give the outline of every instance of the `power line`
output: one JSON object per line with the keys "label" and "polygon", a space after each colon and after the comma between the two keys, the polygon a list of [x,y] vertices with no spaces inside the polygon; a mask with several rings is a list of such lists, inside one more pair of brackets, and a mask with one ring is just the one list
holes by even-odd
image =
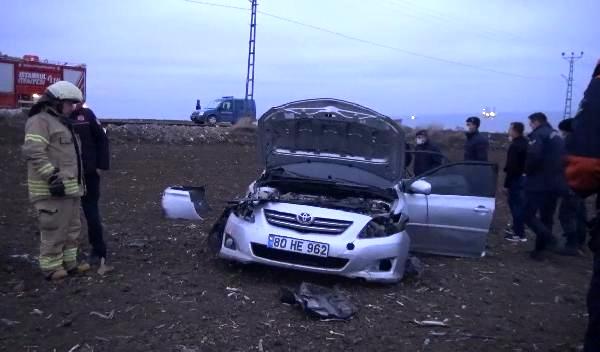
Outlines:
{"label": "power line", "polygon": [[512,32],[501,29],[492,25],[488,25],[488,27],[484,29],[469,18],[462,16],[450,15],[421,5],[411,1],[403,0],[384,0],[384,1],[395,4],[402,7],[418,11],[432,18],[447,22],[452,22],[460,24],[465,24],[465,22],[470,22],[470,24],[479,27],[482,33],[486,33],[493,36],[504,35],[508,35],[515,39],[526,39],[521,36]]}
{"label": "power line", "polygon": [[249,11],[251,9],[244,7],[234,6],[230,5],[220,4],[210,2],[195,0],[183,0],[190,3],[191,3],[209,6],[214,7],[226,8],[231,9],[241,10],[245,11]]}
{"label": "power line", "polygon": [[[280,20],[281,21],[290,23],[307,28],[337,36],[353,41],[381,48],[383,48],[395,51],[412,56],[453,65],[491,73],[525,79],[539,79],[539,77],[534,77],[485,67],[453,60],[438,57],[420,53],[369,40],[342,33],[337,31],[314,25],[305,23],[297,20],[285,17],[259,10],[257,12],[265,16]],[[192,3],[210,6],[234,9],[239,10],[247,11],[250,9],[229,5],[219,4],[196,0],[183,0]]]}
{"label": "power line", "polygon": [[[392,2],[391,0],[379,0],[383,3],[390,5],[393,9],[394,12],[403,17],[407,17],[416,19],[422,22],[428,22],[432,24],[437,25],[441,23],[446,24],[454,22],[447,18],[445,18],[435,14],[425,12],[425,10],[420,10],[416,8],[396,2]],[[480,31],[476,33],[482,37],[493,40],[499,40],[498,36],[492,32],[488,31]]]}

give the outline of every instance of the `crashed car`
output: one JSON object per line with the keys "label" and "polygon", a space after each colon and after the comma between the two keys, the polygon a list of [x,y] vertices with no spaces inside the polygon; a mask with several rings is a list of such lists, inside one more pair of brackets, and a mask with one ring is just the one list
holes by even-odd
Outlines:
{"label": "crashed car", "polygon": [[[378,282],[396,282],[402,279],[409,251],[447,255],[476,257],[484,255],[487,236],[495,207],[497,168],[491,163],[466,162],[443,165],[415,179],[404,179],[405,138],[402,127],[389,117],[354,103],[332,99],[314,99],[293,102],[272,108],[261,117],[258,124],[259,152],[264,171],[249,187],[247,193],[227,207],[213,228],[211,235],[220,258],[243,263],[255,263],[313,272],[332,274]],[[163,207],[168,217],[193,219],[198,217],[201,199],[186,187],[168,188],[163,195]]]}

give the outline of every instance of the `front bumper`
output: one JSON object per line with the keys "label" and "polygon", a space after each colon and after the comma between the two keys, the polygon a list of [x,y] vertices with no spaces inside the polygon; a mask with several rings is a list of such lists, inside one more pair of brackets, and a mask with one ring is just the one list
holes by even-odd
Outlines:
{"label": "front bumper", "polygon": [[206,122],[206,116],[195,113],[192,113],[190,117],[190,120],[193,122],[200,124],[205,124]]}
{"label": "front bumper", "polygon": [[[222,258],[243,263],[254,263],[312,272],[338,275],[350,278],[360,278],[374,282],[392,283],[400,281],[403,276],[410,245],[409,237],[405,231],[384,238],[362,239],[357,238],[358,233],[371,218],[367,216],[335,210],[285,204],[286,209],[298,207],[297,212],[309,210],[316,214],[320,210],[325,210],[331,215],[337,213],[347,218],[340,218],[346,220],[353,217],[354,223],[345,232],[339,235],[332,235],[304,233],[290,229],[271,225],[265,219],[261,209],[255,210],[255,221],[251,223],[239,218],[233,214],[229,216],[224,232],[223,241],[219,255]],[[268,248],[267,244],[269,234],[329,244],[328,258]],[[230,249],[224,244],[228,238],[230,242]],[[231,247],[231,239],[235,245]]]}

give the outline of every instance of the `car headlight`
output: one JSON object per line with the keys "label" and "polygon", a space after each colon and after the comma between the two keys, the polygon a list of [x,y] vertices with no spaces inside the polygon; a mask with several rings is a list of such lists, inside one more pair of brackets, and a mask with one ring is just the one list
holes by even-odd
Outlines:
{"label": "car headlight", "polygon": [[245,202],[241,203],[233,209],[233,212],[235,216],[248,222],[253,223],[255,222],[255,218],[254,211],[253,207],[249,204]]}
{"label": "car headlight", "polygon": [[387,237],[395,234],[404,231],[409,220],[408,216],[402,213],[397,215],[376,217],[369,221],[361,231],[358,236],[360,239],[377,238]]}
{"label": "car headlight", "polygon": [[198,116],[203,116],[204,115],[204,111],[199,111],[198,114]]}

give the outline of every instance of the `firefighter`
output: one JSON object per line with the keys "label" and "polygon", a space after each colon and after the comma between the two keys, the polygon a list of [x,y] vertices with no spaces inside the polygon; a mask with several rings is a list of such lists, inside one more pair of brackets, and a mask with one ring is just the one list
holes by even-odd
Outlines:
{"label": "firefighter", "polygon": [[41,97],[29,112],[29,118],[26,123],[23,153],[27,161],[27,165],[29,198],[37,212],[41,238],[39,262],[40,268],[45,277],[50,280],[59,280],[70,274],[87,271],[90,267],[86,262],[78,263],[77,257],[78,245],[81,226],[80,219],[80,198],[84,193],[85,186],[83,177],[79,143],[68,117],[72,112],[75,104],[83,101],[82,93],[72,82],[60,81],[49,86]]}
{"label": "firefighter", "polygon": [[76,110],[71,114],[71,118],[74,130],[81,142],[81,150],[84,174],[86,182],[86,193],[81,199],[81,203],[87,223],[88,231],[88,237],[92,250],[87,263],[93,265],[98,264],[102,267],[102,263],[106,261],[107,255],[107,251],[105,242],[103,238],[103,228],[98,205],[100,194],[100,170],[108,170],[110,161],[109,146],[109,141],[100,123],[91,109],[79,105]]}
{"label": "firefighter", "polygon": [[[566,140],[567,155],[568,153],[566,175],[570,187],[582,197],[596,195],[596,205],[598,206],[600,194],[600,140],[597,136],[600,136],[600,61],[598,61],[589,84],[586,90],[578,112],[572,121],[572,132]],[[593,265],[593,272],[588,294],[587,301],[589,318],[584,347],[584,352],[600,352],[600,209],[596,208],[596,218],[591,222],[589,247],[594,254]]]}
{"label": "firefighter", "polygon": [[489,142],[487,138],[479,132],[481,121],[478,117],[473,116],[466,119],[466,126],[468,130],[466,134],[467,140],[464,147],[464,161],[481,161],[488,162],[488,156]]}

